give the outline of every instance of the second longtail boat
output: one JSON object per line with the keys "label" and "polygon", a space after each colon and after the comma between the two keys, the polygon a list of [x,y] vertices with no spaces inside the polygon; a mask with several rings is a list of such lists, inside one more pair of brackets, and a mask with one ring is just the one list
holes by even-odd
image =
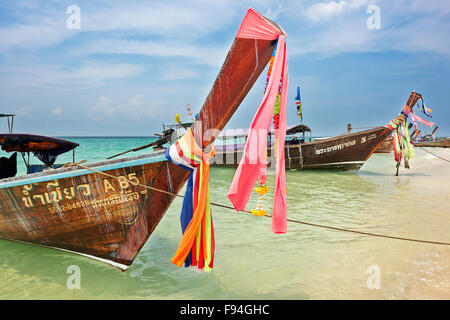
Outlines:
{"label": "second longtail boat", "polygon": [[[392,130],[387,126],[382,126],[367,130],[340,135],[335,137],[313,140],[305,138],[305,133],[312,131],[306,126],[302,124],[287,129],[287,135],[293,137],[286,140],[285,149],[285,166],[286,170],[301,170],[310,169],[333,170],[359,170],[380,145],[384,143],[391,136]],[[213,166],[222,167],[237,167],[242,156],[243,152],[243,145],[241,141],[246,139],[247,133],[240,136],[236,135],[225,136],[231,143],[222,142],[216,148]],[[413,108],[421,96],[413,92],[407,101],[406,105]],[[267,155],[269,160],[272,161],[273,149],[271,140],[268,141]],[[299,133],[303,133],[303,137],[299,138],[292,136]]]}

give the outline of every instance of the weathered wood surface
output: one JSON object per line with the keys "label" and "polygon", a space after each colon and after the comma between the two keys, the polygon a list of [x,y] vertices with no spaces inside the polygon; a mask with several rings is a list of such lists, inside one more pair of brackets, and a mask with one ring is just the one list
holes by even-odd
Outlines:
{"label": "weathered wood surface", "polygon": [[375,153],[388,153],[392,152],[393,148],[393,144],[392,137],[390,137],[388,136],[379,146],[374,152]]}
{"label": "weathered wood surface", "polygon": [[[117,179],[94,173],[0,189],[0,237],[69,250],[111,260],[126,265],[130,264],[163,215],[170,202],[162,193],[145,188],[137,184],[153,186],[176,193],[181,186],[177,184],[171,186],[169,181],[183,179],[173,173],[168,180],[169,165],[167,162],[157,162],[105,171],[106,174],[119,178]],[[137,233],[136,228],[141,228]]]}
{"label": "weathered wood surface", "polygon": [[197,118],[192,126],[193,131],[197,142],[204,147],[208,146],[217,136],[224,127],[245,97],[269,61],[276,41],[266,40],[244,39],[236,38],[215,82]]}

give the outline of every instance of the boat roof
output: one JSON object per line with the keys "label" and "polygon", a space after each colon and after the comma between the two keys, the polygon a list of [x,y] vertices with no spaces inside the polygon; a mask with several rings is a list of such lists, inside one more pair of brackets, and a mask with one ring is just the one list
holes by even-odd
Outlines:
{"label": "boat roof", "polygon": [[[232,137],[243,137],[248,136],[249,130],[251,129],[245,128],[240,128],[236,129],[226,129],[221,132],[218,137],[219,138],[224,139]],[[311,130],[308,126],[300,124],[301,125],[291,126],[286,130],[286,134],[293,134],[303,132],[311,132]],[[272,129],[269,129],[269,133],[274,133],[274,129],[270,128]]]}
{"label": "boat roof", "polygon": [[311,130],[308,126],[301,124],[299,124],[286,130],[286,134],[293,134],[303,132],[311,132]]}
{"label": "boat roof", "polygon": [[164,125],[164,127],[166,127],[170,129],[182,127],[187,128],[191,127],[193,123],[191,122],[186,122],[184,123],[180,123]]}
{"label": "boat roof", "polygon": [[56,159],[57,156],[74,149],[80,145],[77,143],[57,138],[38,135],[14,133],[2,133],[0,136],[0,141],[1,149],[7,152],[33,152],[35,156],[48,166],[52,165]]}
{"label": "boat roof", "polygon": [[79,144],[74,142],[69,141],[57,138],[49,137],[45,136],[28,134],[12,133],[10,134],[4,133],[0,135],[0,144],[3,151],[10,152],[16,151],[21,152],[31,152],[46,151],[58,149],[62,148],[67,149],[65,152],[69,151],[79,146]]}
{"label": "boat roof", "polygon": [[[21,185],[40,182],[49,181],[57,179],[79,176],[92,173],[92,171],[75,166],[65,166],[56,168],[45,171],[8,178],[0,179],[0,189]],[[165,156],[165,151],[160,151],[156,152],[146,154],[116,159],[102,161],[86,164],[84,166],[103,172],[115,169],[127,168],[127,167],[149,163],[164,162],[168,160]]]}

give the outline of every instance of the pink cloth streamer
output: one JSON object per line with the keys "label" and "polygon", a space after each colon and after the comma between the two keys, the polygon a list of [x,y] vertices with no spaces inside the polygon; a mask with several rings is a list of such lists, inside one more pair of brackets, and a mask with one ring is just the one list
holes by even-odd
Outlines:
{"label": "pink cloth streamer", "polygon": [[412,112],[411,111],[411,115],[410,113],[412,119],[414,120],[412,121],[417,121],[429,127],[432,127],[434,124],[434,122],[431,122],[424,119],[416,115]]}
{"label": "pink cloth streamer", "polygon": [[284,32],[283,30],[279,31],[276,27],[260,14],[252,8],[249,8],[243,20],[236,36],[238,38],[254,39],[269,40],[275,40]]}
{"label": "pink cloth streamer", "polygon": [[407,115],[409,114],[411,117],[414,123],[417,121],[429,127],[432,127],[434,124],[434,122],[431,122],[424,119],[414,114],[414,112],[409,108],[405,106],[403,110],[403,112]]}
{"label": "pink cloth streamer", "polygon": [[278,39],[278,42],[271,73],[265,94],[252,122],[245,149],[229,190],[228,197],[237,211],[245,209],[253,188],[261,171],[266,165],[265,157],[267,145],[267,138],[274,110],[275,103],[279,89],[281,79],[282,87],[280,102],[279,129],[275,131],[279,146],[277,152],[275,191],[274,196],[272,219],[272,232],[277,233],[286,233],[286,218],[287,207],[286,202],[285,157],[286,115],[286,106],[288,86],[288,72],[286,54],[285,34],[278,29],[253,9],[249,9],[237,34],[237,38],[245,38],[271,40]]}

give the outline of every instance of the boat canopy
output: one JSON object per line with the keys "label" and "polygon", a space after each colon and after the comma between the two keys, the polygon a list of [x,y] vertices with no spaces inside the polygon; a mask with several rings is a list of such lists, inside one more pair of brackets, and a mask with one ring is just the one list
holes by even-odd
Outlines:
{"label": "boat canopy", "polygon": [[41,161],[47,166],[52,166],[59,155],[74,149],[80,144],[69,141],[51,137],[27,134],[0,134],[0,141],[1,149],[7,152],[13,152],[15,151],[23,153],[27,153],[31,152]]}
{"label": "boat canopy", "polygon": [[292,127],[287,130],[286,129],[286,134],[293,134],[305,132],[311,132],[311,130],[308,126],[301,124],[299,124],[299,125]]}

